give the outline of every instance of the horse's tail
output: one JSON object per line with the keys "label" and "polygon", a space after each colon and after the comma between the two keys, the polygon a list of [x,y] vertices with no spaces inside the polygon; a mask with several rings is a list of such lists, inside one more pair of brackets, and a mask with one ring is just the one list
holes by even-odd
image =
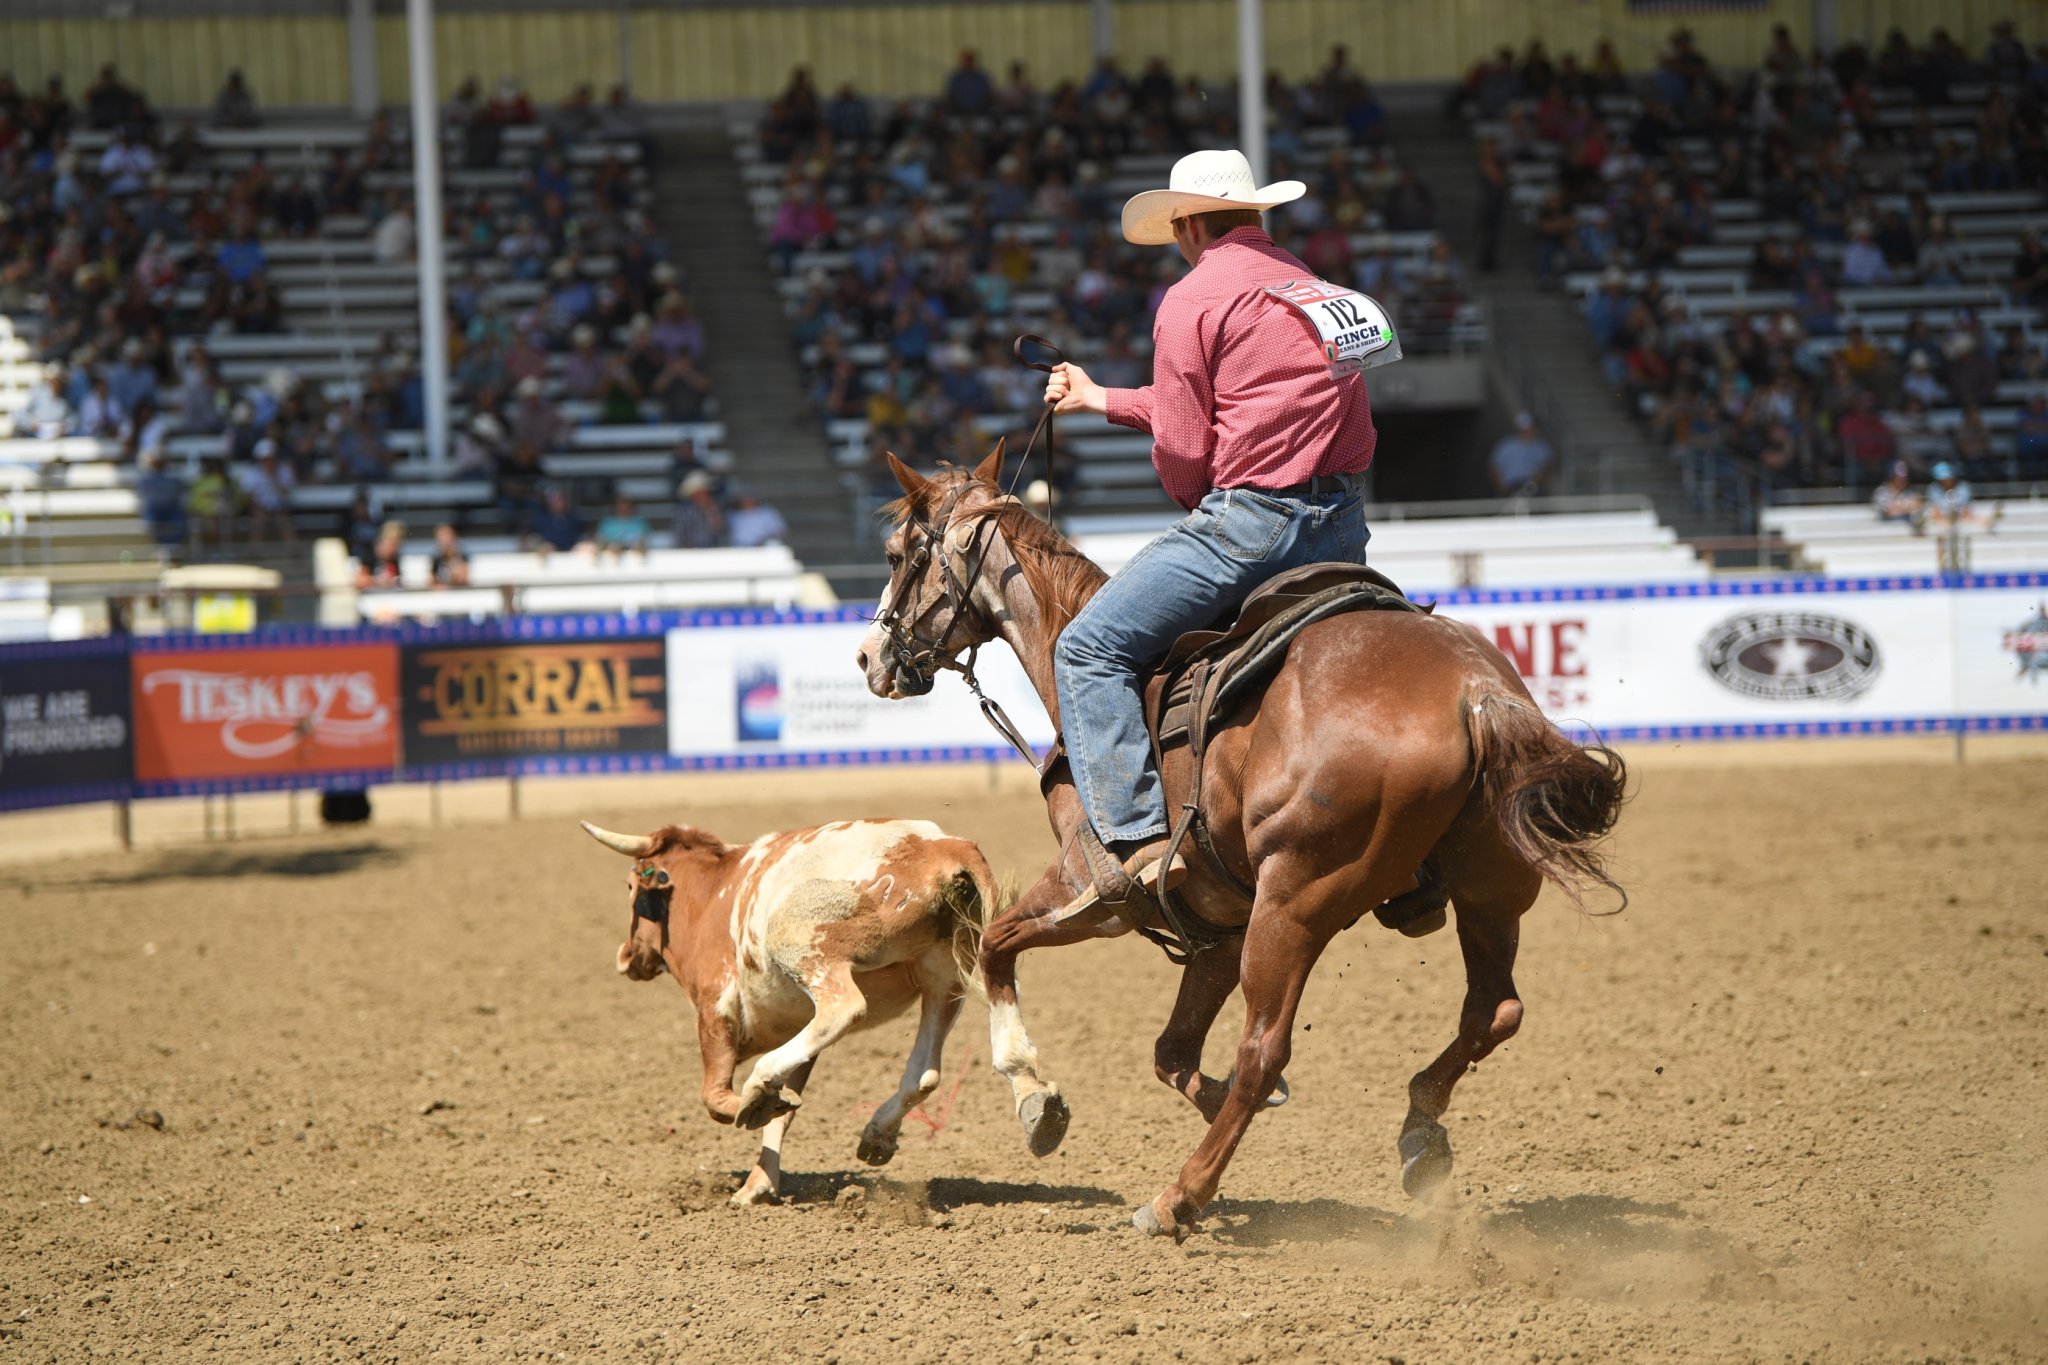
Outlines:
{"label": "horse's tail", "polygon": [[1626,766],[1620,755],[1603,744],[1579,745],[1560,732],[1530,700],[1491,685],[1474,693],[1469,700],[1468,727],[1484,793],[1503,838],[1532,868],[1561,888],[1582,912],[1585,892],[1594,885],[1613,890],[1621,899],[1613,914],[1627,905],[1627,893],[1607,870],[1604,855],[1595,844],[1612,829],[1625,797]]}
{"label": "horse's tail", "polygon": [[1007,879],[998,879],[984,859],[977,857],[964,861],[943,885],[940,895],[943,911],[950,921],[950,945],[954,963],[966,992],[985,1001],[986,991],[980,964],[980,940],[990,920],[1016,898],[1017,890]]}

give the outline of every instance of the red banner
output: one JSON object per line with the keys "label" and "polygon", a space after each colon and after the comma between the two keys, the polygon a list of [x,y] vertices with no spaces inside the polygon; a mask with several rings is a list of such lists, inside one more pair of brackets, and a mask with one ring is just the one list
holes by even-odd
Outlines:
{"label": "red banner", "polygon": [[136,775],[140,781],[173,781],[396,768],[398,746],[397,649],[388,643],[363,645],[200,650],[134,655],[133,698]]}

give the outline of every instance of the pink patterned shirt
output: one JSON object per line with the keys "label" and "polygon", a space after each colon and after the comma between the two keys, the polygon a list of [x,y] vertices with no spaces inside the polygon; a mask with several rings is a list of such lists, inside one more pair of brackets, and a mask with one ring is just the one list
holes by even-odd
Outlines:
{"label": "pink patterned shirt", "polygon": [[1315,332],[1291,307],[1262,293],[1264,287],[1310,277],[1315,273],[1258,228],[1241,226],[1210,243],[1191,272],[1168,290],[1155,319],[1154,383],[1146,387],[1106,390],[1109,421],[1148,432],[1154,437],[1153,463],[1169,496],[1190,510],[1213,488],[1285,488],[1317,475],[1361,472],[1371,465],[1377,439],[1364,379],[1355,373],[1333,380]]}

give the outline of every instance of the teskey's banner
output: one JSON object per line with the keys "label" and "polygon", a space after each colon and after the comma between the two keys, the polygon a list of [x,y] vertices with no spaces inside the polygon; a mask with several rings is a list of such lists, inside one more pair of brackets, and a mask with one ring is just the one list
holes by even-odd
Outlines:
{"label": "teskey's banner", "polygon": [[577,640],[507,640],[475,645],[409,645],[402,650],[404,760],[408,769],[445,765],[503,765],[517,760],[629,753],[661,753],[666,749],[668,722],[665,646],[661,637]]}
{"label": "teskey's banner", "polygon": [[175,783],[390,770],[397,764],[399,731],[396,647],[390,644],[372,644],[198,649],[134,654],[135,777],[142,783]]}

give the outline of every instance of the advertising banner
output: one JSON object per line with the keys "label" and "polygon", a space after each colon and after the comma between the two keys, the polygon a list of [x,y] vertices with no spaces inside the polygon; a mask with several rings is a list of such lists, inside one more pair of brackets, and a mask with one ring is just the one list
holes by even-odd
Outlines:
{"label": "advertising banner", "polygon": [[2045,664],[2033,664],[2042,633],[2039,591],[1947,591],[1937,584],[1881,583],[1852,589],[1843,583],[1773,581],[1759,591],[1530,593],[1444,602],[1439,613],[1474,626],[1508,654],[1547,714],[1619,738],[1865,733],[1944,728],[1950,716],[2038,716],[2048,709],[2048,691],[2037,684]]}
{"label": "advertising banner", "polygon": [[[684,615],[534,618],[379,630],[0,644],[0,809],[272,787],[555,773],[1010,759],[960,679],[942,674],[930,696],[893,702],[870,696],[854,656],[869,625],[859,610],[780,612],[749,609]],[[2048,729],[2048,573],[1969,576],[1849,580],[1775,578],[1680,584],[1452,592],[1437,601],[1438,614],[1476,630],[1508,657],[1546,713],[1565,727],[1618,741]],[[982,650],[977,666],[984,687],[1042,752],[1053,728],[1016,658],[997,643]]]}
{"label": "advertising banner", "polygon": [[133,764],[129,660],[125,650],[102,649],[91,652],[40,651],[27,657],[0,658],[0,809],[115,798],[125,795]]}
{"label": "advertising banner", "polygon": [[170,784],[249,781],[251,785],[282,785],[297,777],[378,772],[388,779],[397,764],[399,723],[396,649],[386,642],[271,647],[241,646],[137,653],[133,659],[135,775],[140,782]]}
{"label": "advertising banner", "polygon": [[[942,675],[931,695],[892,701],[871,695],[855,659],[867,622],[853,620],[669,631],[670,752],[684,756],[733,754],[759,762],[795,755],[937,756],[944,750],[1008,750],[983,718],[970,692],[953,675]],[[997,643],[982,650],[976,670],[988,694],[1000,702],[1033,744],[1048,747],[1053,737],[1051,724],[1010,650]]]}
{"label": "advertising banner", "polygon": [[597,755],[665,752],[669,725],[668,689],[661,636],[578,640],[503,640],[480,644],[409,644],[402,649],[402,693],[404,701],[404,760],[408,770],[455,764],[473,772],[503,771],[515,761]]}
{"label": "advertising banner", "polygon": [[1954,594],[1954,652],[1958,711],[1969,717],[1992,717],[2048,712],[2048,588],[2038,587]]}

